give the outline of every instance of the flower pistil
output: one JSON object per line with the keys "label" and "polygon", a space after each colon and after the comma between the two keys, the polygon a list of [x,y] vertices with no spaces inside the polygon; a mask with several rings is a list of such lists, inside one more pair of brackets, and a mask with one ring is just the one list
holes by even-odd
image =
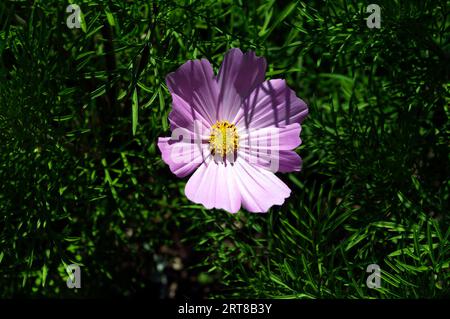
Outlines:
{"label": "flower pistil", "polygon": [[211,128],[209,141],[211,153],[213,155],[218,155],[221,157],[225,157],[226,155],[233,154],[236,152],[239,146],[239,136],[235,125],[226,121],[217,121]]}

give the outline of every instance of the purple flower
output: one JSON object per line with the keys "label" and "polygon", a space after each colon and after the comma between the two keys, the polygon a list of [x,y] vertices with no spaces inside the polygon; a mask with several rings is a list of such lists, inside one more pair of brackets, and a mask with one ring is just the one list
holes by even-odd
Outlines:
{"label": "purple flower", "polygon": [[167,76],[166,82],[172,96],[173,109],[169,115],[172,133],[171,137],[159,138],[158,143],[164,162],[168,164],[172,172],[180,178],[193,173],[186,185],[185,192],[187,198],[208,208],[220,208],[232,213],[237,212],[241,206],[252,212],[267,212],[272,205],[282,205],[285,199],[290,196],[291,190],[274,173],[299,171],[301,167],[301,157],[293,150],[300,145],[301,123],[308,113],[308,106],[280,79],[265,80],[266,62],[264,58],[256,56],[254,52],[242,53],[240,49],[231,49],[225,56],[217,76],[215,76],[209,61],[205,59],[188,61],[177,70]]}

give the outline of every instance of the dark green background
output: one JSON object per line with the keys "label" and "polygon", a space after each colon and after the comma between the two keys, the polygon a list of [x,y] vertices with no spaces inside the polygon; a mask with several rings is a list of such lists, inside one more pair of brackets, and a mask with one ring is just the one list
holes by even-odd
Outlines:
{"label": "dark green background", "polygon": [[[66,25],[68,1],[3,1],[0,5],[0,297],[106,297],[110,296],[179,297],[373,298],[432,298],[449,296],[449,50],[449,1],[373,1],[381,6],[381,29],[369,29],[366,25],[366,1],[99,1],[78,1],[83,14],[81,29],[69,29]],[[283,78],[310,107],[310,116],[303,122],[302,145],[298,151],[304,160],[303,171],[291,174],[279,174],[294,192],[282,207],[272,208],[267,214],[252,214],[241,210],[236,216],[220,210],[207,210],[186,200],[183,189],[187,179],[177,179],[162,161],[156,143],[158,136],[169,136],[167,115],[170,111],[171,98],[163,79],[188,59],[207,57],[216,70],[230,47],[253,50],[268,60],[267,78]],[[81,263],[82,289],[68,290],[64,264]],[[382,268],[382,288],[368,289],[366,267],[374,262]]]}

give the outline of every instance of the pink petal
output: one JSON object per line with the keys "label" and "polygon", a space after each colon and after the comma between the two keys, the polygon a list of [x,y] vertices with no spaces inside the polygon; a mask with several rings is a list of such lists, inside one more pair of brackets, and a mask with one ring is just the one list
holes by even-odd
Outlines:
{"label": "pink petal", "polygon": [[294,151],[291,151],[283,150],[281,151],[280,152],[280,156],[279,167],[278,172],[284,173],[296,171],[300,171],[302,167],[302,160],[300,156]]}
{"label": "pink petal", "polygon": [[264,82],[253,90],[247,99],[243,102],[242,111],[236,119],[236,124],[241,127],[250,128],[259,128],[271,126],[282,126],[294,123],[301,123],[308,113],[308,108],[305,102],[296,96],[294,91],[289,88],[284,80],[279,79],[275,79]]}
{"label": "pink petal", "polygon": [[170,137],[160,137],[157,144],[162,154],[162,158],[165,163],[169,165],[171,171],[178,177],[184,177],[192,173],[209,155],[208,146],[204,144],[194,143],[194,139],[192,139],[177,141]]}
{"label": "pink petal", "polygon": [[171,127],[172,131],[178,128],[185,128],[193,132],[195,129],[194,125],[197,124],[199,129],[209,129],[209,125],[203,121],[199,120],[202,116],[196,110],[190,107],[188,103],[175,93],[172,93],[172,110],[169,114],[169,120]]}
{"label": "pink petal", "polygon": [[[192,118],[203,122],[206,127],[216,122],[217,118],[217,111],[219,88],[214,76],[213,70],[208,60],[202,59],[200,60],[191,60],[185,63],[174,72],[167,75],[166,80],[167,85],[171,93],[175,94],[185,102],[189,108]],[[181,112],[175,111],[173,117],[186,115],[186,112],[179,110]],[[185,104],[182,108],[186,108]]]}
{"label": "pink petal", "polygon": [[221,120],[225,120],[232,121],[238,112],[243,99],[248,96],[253,89],[264,81],[266,68],[266,62],[264,58],[260,57],[256,57],[255,53],[250,51],[243,54],[240,49],[235,48],[228,51],[224,58],[217,77],[217,81],[220,88],[220,93],[219,97],[220,105],[219,116]]}
{"label": "pink petal", "polygon": [[241,130],[240,134],[239,155],[251,164],[266,168],[274,172],[288,172],[300,170],[301,162],[300,158],[293,150],[301,144],[300,134],[301,130],[301,126],[297,122],[283,127],[269,127],[258,129]]}
{"label": "pink petal", "polygon": [[238,189],[235,183],[233,172],[234,169],[232,165],[227,165],[210,160],[201,165],[190,178],[187,183],[185,189],[185,193],[187,198],[196,203],[204,205],[208,209],[214,208],[223,209],[234,214],[239,210],[241,201]]}
{"label": "pink petal", "polygon": [[209,160],[201,165],[191,177],[186,185],[185,192],[187,198],[196,203],[202,204],[208,209],[216,208],[225,210],[229,212],[234,213],[239,210],[241,203],[249,212],[266,212],[274,205],[283,205],[285,198],[289,197],[291,191],[275,174],[264,169],[257,168],[242,160],[238,160],[232,165],[226,165]]}
{"label": "pink petal", "polygon": [[238,158],[234,167],[234,174],[240,193],[242,200],[242,204],[249,212],[267,212],[272,205],[282,205],[286,198],[290,196],[290,189],[273,173],[267,170],[253,166],[243,160]]}

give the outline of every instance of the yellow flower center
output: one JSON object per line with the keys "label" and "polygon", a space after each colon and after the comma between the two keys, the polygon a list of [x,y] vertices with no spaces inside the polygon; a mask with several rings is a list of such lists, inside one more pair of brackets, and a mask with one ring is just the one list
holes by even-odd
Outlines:
{"label": "yellow flower center", "polygon": [[212,156],[213,155],[218,155],[224,157],[229,154],[234,154],[237,150],[239,146],[239,138],[236,126],[232,124],[227,121],[218,121],[211,127],[211,131],[209,141]]}

